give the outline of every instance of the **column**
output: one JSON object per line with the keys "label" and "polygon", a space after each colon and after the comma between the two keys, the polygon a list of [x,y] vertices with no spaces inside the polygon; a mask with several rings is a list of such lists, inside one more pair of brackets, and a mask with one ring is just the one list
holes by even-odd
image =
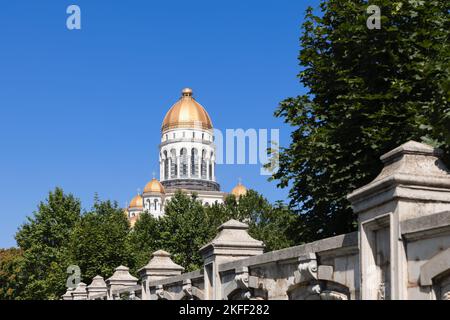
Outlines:
{"label": "column", "polygon": [[206,179],[209,180],[210,180],[210,167],[209,169],[210,163],[210,159],[207,159],[206,162]]}
{"label": "column", "polygon": [[200,250],[204,263],[204,283],[205,300],[221,300],[223,298],[223,291],[221,279],[218,269],[218,266],[223,263],[246,258],[257,255],[263,254],[264,250],[264,243],[253,238],[248,233],[249,226],[236,220],[230,220],[218,227],[219,233],[212,241],[201,248]]}
{"label": "column", "polygon": [[192,175],[191,172],[191,156],[188,152],[187,157],[187,175],[188,179],[190,179]]}
{"label": "column", "polygon": [[168,168],[168,179],[170,180],[172,177],[172,159],[173,158],[169,157]]}
{"label": "column", "polygon": [[176,159],[177,167],[176,178],[180,178],[180,158],[178,155]]}
{"label": "column", "polygon": [[167,251],[160,250],[153,253],[149,263],[138,271],[141,278],[142,294],[142,300],[151,300],[152,296],[150,290],[150,282],[151,282],[171,277],[179,275],[184,271],[184,268],[176,264],[171,260],[171,256]]}

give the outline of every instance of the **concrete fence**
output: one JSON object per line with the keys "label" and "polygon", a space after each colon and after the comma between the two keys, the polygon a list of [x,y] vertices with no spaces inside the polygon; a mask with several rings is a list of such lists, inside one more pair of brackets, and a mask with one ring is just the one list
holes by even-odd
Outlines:
{"label": "concrete fence", "polygon": [[139,279],[131,275],[127,267],[119,266],[107,281],[97,275],[89,286],[81,282],[76,289],[67,291],[62,298],[66,300],[115,300],[119,299],[148,300],[310,300],[404,299],[450,300],[450,173],[439,158],[440,151],[424,144],[411,141],[382,156],[384,168],[375,180],[350,194],[348,198],[358,216],[358,231],[264,254],[264,244],[248,235],[248,225],[232,219],[219,227],[218,236],[199,250],[205,263],[203,269],[183,274],[184,268],[174,263],[167,252],[161,250],[153,253],[149,263],[138,271]]}

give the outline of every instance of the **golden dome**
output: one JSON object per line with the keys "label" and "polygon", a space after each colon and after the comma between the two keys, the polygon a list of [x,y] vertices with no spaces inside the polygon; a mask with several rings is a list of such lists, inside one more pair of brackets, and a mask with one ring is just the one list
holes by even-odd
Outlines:
{"label": "golden dome", "polygon": [[136,195],[132,200],[130,203],[129,208],[138,209],[143,208],[143,203],[144,205],[143,199],[141,195]]}
{"label": "golden dome", "polygon": [[191,88],[186,88],[182,90],[182,96],[171,108],[167,113],[162,124],[162,131],[177,128],[191,128],[212,129],[212,123],[208,114],[204,108],[192,97],[193,93]]}
{"label": "golden dome", "polygon": [[239,197],[244,196],[247,194],[247,189],[240,181],[237,186],[234,188],[233,189],[231,193],[237,198],[241,198]]}
{"label": "golden dome", "polygon": [[159,193],[164,194],[165,192],[164,188],[160,182],[156,179],[154,178],[145,186],[144,191],[144,193]]}

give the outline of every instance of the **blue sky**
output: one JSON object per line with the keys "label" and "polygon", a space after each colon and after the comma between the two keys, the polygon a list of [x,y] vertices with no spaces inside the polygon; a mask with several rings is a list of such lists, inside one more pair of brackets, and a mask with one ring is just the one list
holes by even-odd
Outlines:
{"label": "blue sky", "polygon": [[[0,247],[15,246],[14,235],[18,228],[54,187],[59,186],[80,198],[85,208],[90,209],[96,191],[102,199],[113,199],[124,205],[151,179],[153,171],[158,172],[158,147],[161,123],[166,112],[178,98],[183,87],[192,87],[196,98],[208,111],[215,127],[223,130],[229,128],[280,128],[281,145],[288,145],[290,128],[272,116],[280,100],[305,92],[297,80],[300,27],[307,5],[316,5],[316,1],[257,1],[253,0],[201,1],[160,1],[136,0],[130,1],[54,0],[2,1],[0,14]],[[244,184],[259,191],[272,201],[287,200],[287,190],[280,190],[259,173],[260,165],[220,165],[215,172],[224,191],[230,191],[240,176]],[[82,31],[69,31],[66,27],[66,8],[71,4],[80,5],[82,12]]]}

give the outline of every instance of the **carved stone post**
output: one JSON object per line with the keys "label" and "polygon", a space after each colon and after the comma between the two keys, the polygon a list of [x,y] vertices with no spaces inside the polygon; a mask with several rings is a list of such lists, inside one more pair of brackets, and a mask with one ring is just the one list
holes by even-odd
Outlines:
{"label": "carved stone post", "polygon": [[432,147],[415,141],[410,141],[380,157],[384,164],[383,170],[375,180],[355,191],[348,196],[353,208],[359,219],[360,253],[360,275],[362,299],[408,299],[408,289],[413,283],[408,279],[407,258],[405,240],[400,227],[402,221],[423,216],[450,209],[450,174],[440,159],[441,151]]}
{"label": "carved stone post", "polygon": [[180,275],[185,269],[181,266],[176,264],[171,260],[171,256],[167,251],[160,250],[153,253],[151,259],[148,264],[139,270],[138,272],[141,278],[142,290],[142,300],[150,300],[150,291],[149,282],[158,280],[174,276]]}
{"label": "carved stone post", "polygon": [[136,286],[138,281],[138,279],[129,273],[129,268],[124,266],[120,266],[115,269],[114,274],[109,278],[105,281],[108,287],[108,300],[113,300],[118,297],[113,295],[116,290],[124,288]]}
{"label": "carved stone post", "polygon": [[218,270],[218,265],[231,261],[262,254],[264,250],[264,245],[262,242],[252,238],[248,233],[248,225],[235,220],[231,220],[221,225],[218,229],[219,233],[212,241],[201,248],[200,251],[204,261],[205,296],[205,299],[218,300],[222,299],[222,287],[220,277]]}
{"label": "carved stone post", "polygon": [[92,282],[88,287],[87,285],[88,297],[90,298],[94,295],[100,294],[104,293],[103,294],[107,295],[107,293],[108,289],[103,277],[102,277],[98,275],[95,277],[94,277]]}
{"label": "carved stone post", "polygon": [[63,300],[73,300],[73,298],[72,294],[74,290],[74,288],[68,288],[66,292],[62,297]]}
{"label": "carved stone post", "polygon": [[73,300],[87,300],[88,296],[87,289],[86,290],[87,285],[85,283],[81,282],[80,282],[75,290],[72,292]]}

